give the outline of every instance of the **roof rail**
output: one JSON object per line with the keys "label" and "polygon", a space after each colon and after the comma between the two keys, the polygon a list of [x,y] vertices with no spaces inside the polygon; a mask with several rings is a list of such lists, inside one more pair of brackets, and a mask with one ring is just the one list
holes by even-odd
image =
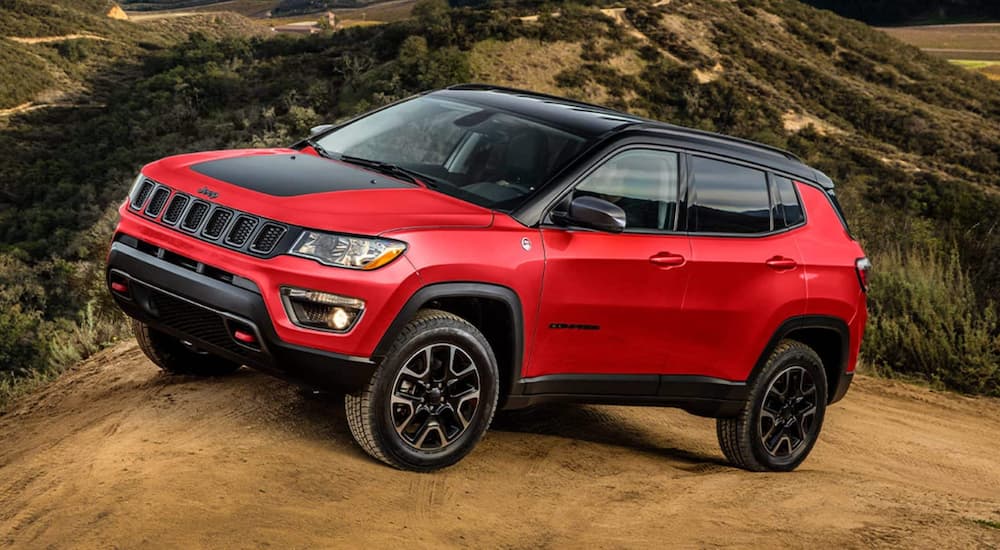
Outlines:
{"label": "roof rail", "polygon": [[653,120],[645,126],[654,129],[673,131],[679,133],[692,134],[720,141],[735,143],[745,146],[769,152],[797,162],[802,162],[801,158],[794,154],[786,150],[777,147],[747,139],[727,135],[709,131],[691,128]]}

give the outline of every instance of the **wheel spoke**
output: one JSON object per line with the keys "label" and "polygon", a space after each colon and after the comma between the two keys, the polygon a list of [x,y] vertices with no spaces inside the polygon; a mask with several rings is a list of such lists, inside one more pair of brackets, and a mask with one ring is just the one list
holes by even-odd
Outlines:
{"label": "wheel spoke", "polygon": [[770,395],[766,396],[762,405],[762,411],[768,413],[772,419],[773,418],[780,413],[780,406],[776,407],[772,404],[770,404],[771,399]]}
{"label": "wheel spoke", "polygon": [[771,430],[767,438],[764,439],[766,450],[773,455],[776,455],[779,445],[785,438],[785,431],[783,427],[778,427],[776,424],[776,428]]}
{"label": "wheel spoke", "polygon": [[447,380],[452,373],[455,363],[455,359],[456,355],[457,347],[453,346],[449,346],[449,358],[447,367],[445,373],[444,379]]}
{"label": "wheel spoke", "polygon": [[440,443],[437,447],[443,447],[447,445],[449,441],[444,431],[437,420],[429,420],[421,427],[414,445],[420,449],[424,449],[424,444],[431,433],[435,431],[438,435]]}
{"label": "wheel spoke", "polygon": [[[415,397],[401,394],[397,392],[391,396],[391,405],[393,409],[393,418],[397,433],[402,434],[409,426],[416,415],[418,408],[418,403]],[[408,408],[408,414],[401,422],[397,422],[395,413],[396,407],[401,405]]]}
{"label": "wheel spoke", "polygon": [[[453,410],[460,421],[464,430],[472,421],[472,419],[478,406],[478,400],[480,396],[480,390],[471,387],[470,389],[454,397],[453,399],[458,399],[458,404],[453,406]],[[468,417],[463,412],[464,405],[473,400],[477,400],[476,407],[473,407]]]}

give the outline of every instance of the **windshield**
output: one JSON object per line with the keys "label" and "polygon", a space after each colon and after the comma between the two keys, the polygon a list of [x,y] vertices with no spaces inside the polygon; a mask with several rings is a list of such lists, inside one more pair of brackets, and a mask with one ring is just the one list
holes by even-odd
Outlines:
{"label": "windshield", "polygon": [[402,168],[418,176],[433,189],[492,209],[510,211],[518,207],[552,175],[577,155],[585,144],[584,138],[508,113],[455,101],[423,96],[381,110],[333,131],[315,141],[325,153],[335,158],[373,161]]}

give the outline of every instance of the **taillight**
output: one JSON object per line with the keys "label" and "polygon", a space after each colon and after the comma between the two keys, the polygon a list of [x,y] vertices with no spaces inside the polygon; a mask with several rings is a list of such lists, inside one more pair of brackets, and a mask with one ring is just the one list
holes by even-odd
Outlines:
{"label": "taillight", "polygon": [[868,259],[863,257],[856,260],[856,269],[859,282],[863,291],[867,293],[869,289],[869,278],[872,265]]}

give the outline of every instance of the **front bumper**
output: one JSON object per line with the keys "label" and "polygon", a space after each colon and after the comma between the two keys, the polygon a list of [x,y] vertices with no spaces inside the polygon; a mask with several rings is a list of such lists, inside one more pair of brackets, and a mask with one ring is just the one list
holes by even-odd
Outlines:
{"label": "front bumper", "polygon": [[[218,272],[201,264],[192,266],[170,261],[165,255],[154,255],[137,247],[137,240],[126,237],[113,243],[108,257],[107,282],[111,294],[124,312],[160,331],[192,343],[197,348],[227,359],[294,380],[335,391],[352,391],[367,384],[377,364],[369,358],[346,355],[305,347],[282,341],[276,333],[260,290],[251,280]],[[255,343],[249,344],[237,340],[234,335],[237,330],[255,335]],[[124,292],[113,290],[112,283],[124,284],[128,290]]]}

